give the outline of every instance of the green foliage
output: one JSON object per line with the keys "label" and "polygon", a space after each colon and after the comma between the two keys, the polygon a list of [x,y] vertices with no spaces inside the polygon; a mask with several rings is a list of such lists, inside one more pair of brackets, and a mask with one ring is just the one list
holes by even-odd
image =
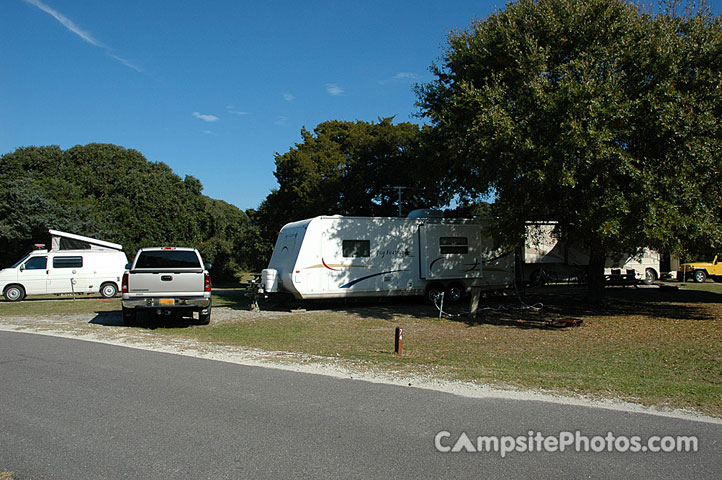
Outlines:
{"label": "green foliage", "polygon": [[496,197],[492,208],[510,245],[521,241],[524,220],[558,220],[568,234],[591,246],[594,258],[603,259],[605,254],[648,246],[666,250],[679,250],[681,246],[717,246],[722,238],[722,214],[719,179],[722,172],[722,133],[719,119],[722,112],[722,23],[704,8],[687,10],[681,15],[648,13],[623,0],[521,0],[481,21],[474,22],[468,30],[450,34],[445,55],[433,69],[437,80],[416,88],[422,113],[431,121],[437,149],[456,182],[445,184],[447,190],[471,199],[486,195]]}
{"label": "green foliage", "polygon": [[48,228],[56,229],[120,243],[130,258],[140,247],[158,245],[192,246],[200,249],[205,260],[214,264],[213,273],[215,278],[232,278],[237,271],[253,265],[255,259],[251,257],[254,231],[246,214],[232,205],[201,195],[202,183],[193,177],[179,178],[166,164],[148,162],[139,152],[107,144],[88,144],[63,151],[56,146],[21,148],[0,158],[0,263],[6,265],[15,261],[35,243],[48,243]]}
{"label": "green foliage", "polygon": [[392,118],[383,118],[377,123],[362,122],[330,121],[319,124],[312,132],[302,128],[302,142],[297,144],[286,153],[276,155],[276,177],[280,187],[269,195],[254,214],[267,242],[274,242],[280,227],[289,222],[325,214],[394,216],[398,214],[398,192],[390,187],[399,186],[407,187],[402,194],[404,212],[421,207],[438,205],[440,198],[433,178],[443,174],[429,167],[429,161],[421,153],[422,136],[419,126],[409,123],[392,124]]}

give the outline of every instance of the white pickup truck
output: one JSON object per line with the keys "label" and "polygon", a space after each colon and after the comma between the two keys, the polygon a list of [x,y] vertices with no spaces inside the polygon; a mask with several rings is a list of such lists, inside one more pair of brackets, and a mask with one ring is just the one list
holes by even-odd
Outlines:
{"label": "white pickup truck", "polygon": [[203,263],[200,253],[193,248],[177,247],[150,247],[139,250],[132,264],[127,265],[126,271],[123,276],[121,289],[123,321],[128,325],[136,324],[138,311],[153,311],[160,314],[177,313],[194,316],[200,324],[209,324],[211,312],[211,279],[208,271],[212,266]]}

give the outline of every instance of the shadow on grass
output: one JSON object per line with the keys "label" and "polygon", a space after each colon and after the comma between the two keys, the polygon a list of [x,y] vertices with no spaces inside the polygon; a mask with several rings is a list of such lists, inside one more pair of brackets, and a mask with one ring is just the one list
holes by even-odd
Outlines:
{"label": "shadow on grass", "polygon": [[132,325],[126,325],[119,310],[109,312],[96,312],[96,316],[88,322],[91,324],[113,327],[143,328],[152,330],[160,328],[187,328],[197,324],[197,320],[176,314],[170,315],[159,315],[153,312],[138,312],[136,322]]}

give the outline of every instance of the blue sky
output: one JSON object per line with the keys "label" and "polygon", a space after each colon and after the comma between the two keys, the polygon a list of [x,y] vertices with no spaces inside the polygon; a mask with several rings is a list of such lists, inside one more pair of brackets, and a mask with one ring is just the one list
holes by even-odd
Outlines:
{"label": "blue sky", "polygon": [[[431,81],[428,68],[440,54],[448,31],[466,28],[474,18],[484,18],[504,1],[300,1],[76,0],[2,0],[0,9],[0,155],[22,146],[58,145],[64,149],[93,142],[111,143],[140,151],[148,160],[167,163],[179,176],[193,175],[202,181],[205,194],[243,208],[255,208],[275,186],[274,153],[285,153],[299,140],[302,125],[310,130],[325,120],[376,121],[378,117],[395,116],[397,121],[417,121],[413,83]],[[709,2],[719,15],[720,0]]]}

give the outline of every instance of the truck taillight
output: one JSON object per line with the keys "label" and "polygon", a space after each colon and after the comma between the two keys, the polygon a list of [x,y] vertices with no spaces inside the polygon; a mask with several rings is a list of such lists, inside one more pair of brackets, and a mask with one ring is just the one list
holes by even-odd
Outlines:
{"label": "truck taillight", "polygon": [[129,289],[128,288],[128,279],[129,275],[126,271],[123,275],[122,279],[121,290],[122,293],[128,293]]}
{"label": "truck taillight", "polygon": [[204,290],[207,292],[211,292],[211,278],[209,273],[206,273],[204,277]]}

